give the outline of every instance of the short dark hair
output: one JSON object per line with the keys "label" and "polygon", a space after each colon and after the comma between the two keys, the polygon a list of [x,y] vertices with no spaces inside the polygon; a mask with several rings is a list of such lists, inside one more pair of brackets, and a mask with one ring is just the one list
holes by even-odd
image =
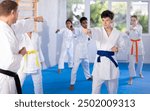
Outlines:
{"label": "short dark hair", "polygon": [[72,25],[72,20],[71,19],[67,19],[65,23],[70,22]]}
{"label": "short dark hair", "polygon": [[106,10],[102,12],[101,17],[101,18],[105,18],[108,17],[112,20],[114,19],[114,13],[113,12],[109,10]]}
{"label": "short dark hair", "polygon": [[81,23],[86,20],[88,19],[85,17],[81,17],[80,19],[80,23]]}
{"label": "short dark hair", "polygon": [[8,16],[11,12],[12,10],[16,11],[18,7],[18,5],[15,1],[9,0],[5,0],[1,2],[0,5],[0,16],[4,15],[2,16]]}
{"label": "short dark hair", "polygon": [[132,15],[131,18],[133,17],[134,18],[138,19],[137,15]]}

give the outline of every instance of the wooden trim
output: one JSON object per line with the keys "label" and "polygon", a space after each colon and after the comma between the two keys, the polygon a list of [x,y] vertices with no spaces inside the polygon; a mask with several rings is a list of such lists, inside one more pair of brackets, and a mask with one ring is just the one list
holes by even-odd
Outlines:
{"label": "wooden trim", "polygon": [[[15,1],[19,4],[20,3],[20,10],[25,11],[32,11],[33,13],[33,17],[37,17],[37,4],[38,0],[31,0],[33,1],[28,0],[25,2],[21,2],[23,0],[17,0]],[[34,31],[37,31],[37,24],[35,21],[34,26]],[[18,18],[23,18],[23,16],[19,16]],[[33,4],[28,4],[31,2]],[[29,9],[29,7],[30,7],[30,8]]]}
{"label": "wooden trim", "polygon": [[[33,12],[33,16],[36,17],[37,17],[37,0],[34,0],[33,5],[33,10],[34,8]],[[34,29],[36,33],[37,31],[37,23],[35,21]]]}

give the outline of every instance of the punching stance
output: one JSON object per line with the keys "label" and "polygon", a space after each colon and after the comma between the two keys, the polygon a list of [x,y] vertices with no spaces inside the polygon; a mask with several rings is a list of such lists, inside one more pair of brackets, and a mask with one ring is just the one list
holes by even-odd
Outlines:
{"label": "punching stance", "polygon": [[101,87],[104,82],[106,82],[108,93],[113,94],[117,93],[118,85],[119,72],[118,63],[117,64],[115,53],[119,51],[122,47],[124,44],[124,42],[121,36],[121,33],[116,29],[112,27],[113,20],[114,16],[113,12],[112,12],[108,10],[102,12],[101,16],[102,20],[102,23],[103,27],[101,28],[96,29],[91,29],[94,38],[95,35],[96,39],[97,53],[94,65],[92,74],[93,76],[92,93],[95,94],[99,94],[101,91]]}
{"label": "punching stance", "polygon": [[74,29],[74,33],[76,37],[75,44],[74,59],[74,65],[72,69],[71,76],[70,90],[73,90],[74,89],[74,85],[76,80],[76,76],[77,74],[78,68],[81,62],[84,72],[85,78],[88,80],[92,80],[90,73],[89,65],[88,52],[88,45],[91,38],[91,33],[88,29],[87,24],[87,19],[86,17],[82,17],[80,20],[80,23],[82,27],[78,29]]}
{"label": "punching stance", "polygon": [[61,71],[61,69],[64,69],[64,63],[66,55],[67,53],[68,57],[68,65],[71,69],[73,66],[73,36],[72,27],[73,29],[72,25],[72,21],[68,19],[66,21],[66,28],[59,30],[56,31],[56,33],[57,33],[61,36],[62,36],[63,41],[62,42],[61,51],[59,60],[58,65],[58,73],[62,72]]}

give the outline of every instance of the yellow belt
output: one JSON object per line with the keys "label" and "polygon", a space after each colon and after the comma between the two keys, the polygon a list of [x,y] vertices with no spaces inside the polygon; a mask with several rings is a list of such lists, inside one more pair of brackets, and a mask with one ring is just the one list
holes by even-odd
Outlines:
{"label": "yellow belt", "polygon": [[36,54],[36,58],[35,62],[37,67],[40,67],[40,63],[38,59],[38,51],[34,50],[27,51],[27,54],[24,55],[24,58],[26,62],[27,60],[27,56],[31,54]]}

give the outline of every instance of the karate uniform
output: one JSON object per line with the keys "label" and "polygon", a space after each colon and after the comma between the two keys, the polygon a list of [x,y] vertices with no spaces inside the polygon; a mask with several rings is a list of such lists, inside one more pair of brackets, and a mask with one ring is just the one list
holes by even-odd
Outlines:
{"label": "karate uniform", "polygon": [[43,93],[42,78],[41,65],[40,65],[44,60],[44,58],[40,47],[39,38],[38,34],[34,32],[32,32],[31,38],[29,37],[27,33],[22,35],[23,36],[23,40],[21,42],[21,46],[19,47],[25,47],[27,51],[27,53],[23,58],[21,64],[21,66],[18,72],[21,82],[22,86],[27,75],[31,74],[33,80],[34,90],[35,94],[41,94]]}
{"label": "karate uniform", "polygon": [[74,47],[75,45],[74,54],[74,65],[72,69],[71,76],[71,83],[69,84],[73,85],[75,84],[77,72],[78,68],[81,62],[84,72],[85,78],[87,79],[91,78],[89,66],[88,51],[88,46],[89,42],[88,35],[85,35],[82,30],[84,29],[80,28],[79,29],[75,29],[74,33],[76,37],[75,43]]}
{"label": "karate uniform", "polygon": [[[137,75],[135,74],[141,74],[142,72],[143,63],[144,57],[144,50],[142,38],[142,26],[140,25],[136,25],[138,26],[134,27],[134,30],[130,30],[129,33],[129,67],[128,65],[130,77],[133,77]],[[137,67],[135,70],[135,63],[137,63]]]}
{"label": "karate uniform", "polygon": [[109,37],[108,37],[107,33],[103,27],[101,28],[97,28],[91,29],[93,35],[91,36],[96,39],[97,54],[96,57],[93,68],[92,76],[93,75],[92,93],[95,94],[99,94],[100,92],[101,86],[106,80],[107,85],[108,93],[117,93],[118,83],[119,73],[119,69],[117,65],[117,61],[116,58],[115,53],[111,51],[111,48],[115,46],[119,48],[120,51],[123,46],[124,46],[124,42],[122,36],[121,38],[121,34],[117,29],[113,28],[113,29]]}
{"label": "karate uniform", "polygon": [[[0,69],[11,71],[16,73],[20,66],[21,58],[22,60],[22,55],[18,54],[19,52],[19,42],[17,37],[15,36],[20,33],[24,33],[30,29],[32,29],[28,27],[35,25],[34,24],[33,20],[23,20],[19,21],[16,21],[18,22],[10,27],[9,25],[2,21],[0,21],[0,53],[1,51],[0,58]],[[7,94],[13,94],[17,93],[15,83],[14,78],[0,73],[0,93]]]}
{"label": "karate uniform", "polygon": [[63,28],[65,29],[61,29],[58,33],[61,37],[62,35],[63,40],[62,43],[60,56],[58,65],[58,69],[64,69],[64,63],[66,55],[67,53],[68,57],[68,65],[71,69],[73,66],[73,35],[72,31],[67,28]]}

